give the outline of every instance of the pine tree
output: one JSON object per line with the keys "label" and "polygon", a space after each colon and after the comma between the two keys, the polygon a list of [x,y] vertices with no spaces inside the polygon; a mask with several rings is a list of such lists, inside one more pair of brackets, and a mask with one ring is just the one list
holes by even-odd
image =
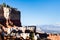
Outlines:
{"label": "pine tree", "polygon": [[30,34],[30,39],[33,40],[34,40],[34,33],[32,31]]}
{"label": "pine tree", "polygon": [[6,4],[4,3],[1,5],[4,7],[6,7]]}

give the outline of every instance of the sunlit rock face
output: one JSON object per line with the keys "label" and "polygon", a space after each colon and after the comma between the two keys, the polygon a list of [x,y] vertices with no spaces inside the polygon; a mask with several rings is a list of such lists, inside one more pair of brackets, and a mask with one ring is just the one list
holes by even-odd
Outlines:
{"label": "sunlit rock face", "polygon": [[5,18],[8,19],[9,19],[10,9],[11,8],[3,7],[4,15]]}
{"label": "sunlit rock face", "polygon": [[6,20],[4,16],[4,13],[3,8],[4,7],[0,6],[0,24],[3,24],[1,25],[6,26]]}
{"label": "sunlit rock face", "polygon": [[21,22],[20,15],[21,17],[20,13],[21,12],[16,9],[17,8],[12,8],[0,6],[0,24],[4,25],[5,27],[6,25],[6,20],[9,19],[7,20],[13,23],[13,25],[19,26],[17,27],[21,27]]}

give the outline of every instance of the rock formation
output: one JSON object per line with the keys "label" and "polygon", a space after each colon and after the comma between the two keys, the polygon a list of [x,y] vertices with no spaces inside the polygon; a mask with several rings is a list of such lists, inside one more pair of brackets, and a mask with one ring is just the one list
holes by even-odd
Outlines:
{"label": "rock formation", "polygon": [[2,5],[0,5],[0,24],[1,24],[6,27],[7,26],[6,22],[8,22],[8,25],[13,23],[13,25],[20,27],[21,27],[21,15],[20,14],[22,13],[15,8],[13,8],[5,4]]}
{"label": "rock formation", "polygon": [[4,25],[5,27],[6,25],[6,20],[4,16],[4,13],[3,8],[0,4],[0,24]]}
{"label": "rock formation", "polygon": [[14,25],[19,26],[21,26],[21,18],[20,20],[21,16],[20,13],[22,13],[14,8],[11,8],[11,12],[9,16],[10,16],[10,20],[12,21]]}

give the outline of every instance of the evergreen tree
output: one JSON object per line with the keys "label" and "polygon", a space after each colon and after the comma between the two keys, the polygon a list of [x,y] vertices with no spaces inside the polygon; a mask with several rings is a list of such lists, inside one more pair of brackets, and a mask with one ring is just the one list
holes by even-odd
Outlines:
{"label": "evergreen tree", "polygon": [[1,5],[4,7],[6,7],[6,4],[4,3]]}
{"label": "evergreen tree", "polygon": [[32,31],[30,34],[30,39],[33,40],[34,40],[34,33]]}

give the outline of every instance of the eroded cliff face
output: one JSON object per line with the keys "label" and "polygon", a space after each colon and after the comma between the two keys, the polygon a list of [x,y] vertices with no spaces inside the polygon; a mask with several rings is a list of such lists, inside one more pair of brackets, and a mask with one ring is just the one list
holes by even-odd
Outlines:
{"label": "eroded cliff face", "polygon": [[3,24],[1,25],[6,26],[6,20],[4,16],[4,13],[3,8],[4,7],[0,6],[0,24]]}
{"label": "eroded cliff face", "polygon": [[21,27],[21,14],[20,16],[21,12],[16,10],[13,8],[11,8],[11,12],[9,16],[11,21],[11,23],[12,21],[14,25]]}
{"label": "eroded cliff face", "polygon": [[[15,8],[3,7],[3,6],[0,6],[0,24],[1,24],[6,27],[6,22],[8,22],[8,24],[10,23],[11,24],[13,23],[13,25],[19,26],[18,27],[21,27],[21,19],[20,19],[21,15],[20,16],[21,12],[17,10]],[[7,19],[9,19],[7,20]],[[11,23],[10,22],[11,22]]]}

